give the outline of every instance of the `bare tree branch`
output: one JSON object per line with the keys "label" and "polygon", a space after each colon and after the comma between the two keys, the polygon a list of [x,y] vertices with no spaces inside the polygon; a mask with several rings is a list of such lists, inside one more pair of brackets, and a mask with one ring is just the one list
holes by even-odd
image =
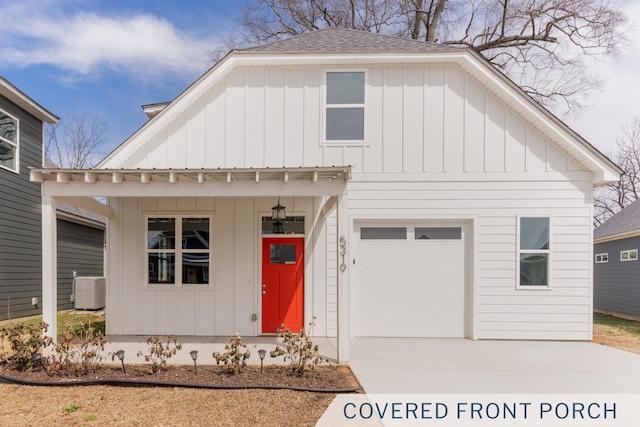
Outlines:
{"label": "bare tree branch", "polygon": [[[243,32],[236,46],[262,43],[327,27],[340,27],[400,36],[414,39],[468,47],[478,52],[524,88],[533,98],[547,106],[566,114],[581,108],[586,94],[598,89],[602,82],[598,76],[589,72],[589,59],[615,58],[625,43],[626,18],[614,0],[252,0],[244,7],[240,24]],[[581,78],[570,78],[577,75]]]}
{"label": "bare tree branch", "polygon": [[604,222],[610,217],[634,201],[638,199],[640,190],[640,117],[636,117],[622,127],[622,135],[617,141],[617,151],[613,158],[616,163],[624,170],[624,173],[619,181],[603,185],[594,191],[594,223],[596,226]]}
{"label": "bare tree branch", "polygon": [[46,139],[45,150],[47,158],[57,167],[74,168],[83,168],[92,167],[98,159],[98,151],[105,141],[106,137],[106,126],[99,116],[89,118],[86,113],[74,115],[67,119],[63,119],[56,124],[50,125],[46,128]]}

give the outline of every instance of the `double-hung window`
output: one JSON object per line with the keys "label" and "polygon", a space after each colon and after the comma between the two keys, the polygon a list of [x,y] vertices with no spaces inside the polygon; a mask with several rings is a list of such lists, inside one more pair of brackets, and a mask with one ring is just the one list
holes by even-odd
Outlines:
{"label": "double-hung window", "polygon": [[519,217],[518,269],[518,285],[521,287],[549,287],[550,228],[550,219],[547,217]]}
{"label": "double-hung window", "polygon": [[18,151],[19,147],[18,140],[18,120],[15,118],[0,110],[0,167],[8,169],[15,172],[18,172]]}
{"label": "double-hung window", "polygon": [[180,286],[185,285],[210,285],[211,249],[211,217],[183,216],[155,216],[146,218],[147,226],[147,283],[152,284],[159,284]]}
{"label": "double-hung window", "polygon": [[345,71],[335,72],[326,72],[325,127],[325,141],[330,142],[364,142],[364,133],[365,73],[361,71]]}

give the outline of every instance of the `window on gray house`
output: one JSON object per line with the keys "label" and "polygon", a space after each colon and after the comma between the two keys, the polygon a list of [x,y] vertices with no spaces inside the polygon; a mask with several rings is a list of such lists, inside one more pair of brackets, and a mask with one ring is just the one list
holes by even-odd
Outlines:
{"label": "window on gray house", "polygon": [[18,170],[18,120],[12,117],[0,110],[0,166],[7,169],[17,172]]}

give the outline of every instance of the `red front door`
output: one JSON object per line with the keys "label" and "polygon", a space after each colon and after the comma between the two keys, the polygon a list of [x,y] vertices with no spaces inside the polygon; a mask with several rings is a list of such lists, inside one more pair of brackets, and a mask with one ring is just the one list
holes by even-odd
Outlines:
{"label": "red front door", "polygon": [[262,244],[262,333],[274,333],[283,324],[293,332],[297,332],[303,327],[304,261],[303,246],[304,238],[264,238]]}

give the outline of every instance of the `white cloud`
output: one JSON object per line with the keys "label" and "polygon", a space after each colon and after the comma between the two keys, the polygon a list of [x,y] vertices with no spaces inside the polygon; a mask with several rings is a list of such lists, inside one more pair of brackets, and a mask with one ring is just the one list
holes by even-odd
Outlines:
{"label": "white cloud", "polygon": [[22,4],[4,7],[0,23],[0,56],[5,66],[21,67],[50,65],[58,68],[73,76],[85,76],[105,70],[131,74],[142,79],[160,76],[167,73],[184,73],[195,74],[203,72],[211,63],[207,53],[216,47],[216,39],[212,36],[208,39],[195,38],[177,28],[167,20],[148,14],[123,15],[119,16],[65,11],[60,2],[28,2]]}

